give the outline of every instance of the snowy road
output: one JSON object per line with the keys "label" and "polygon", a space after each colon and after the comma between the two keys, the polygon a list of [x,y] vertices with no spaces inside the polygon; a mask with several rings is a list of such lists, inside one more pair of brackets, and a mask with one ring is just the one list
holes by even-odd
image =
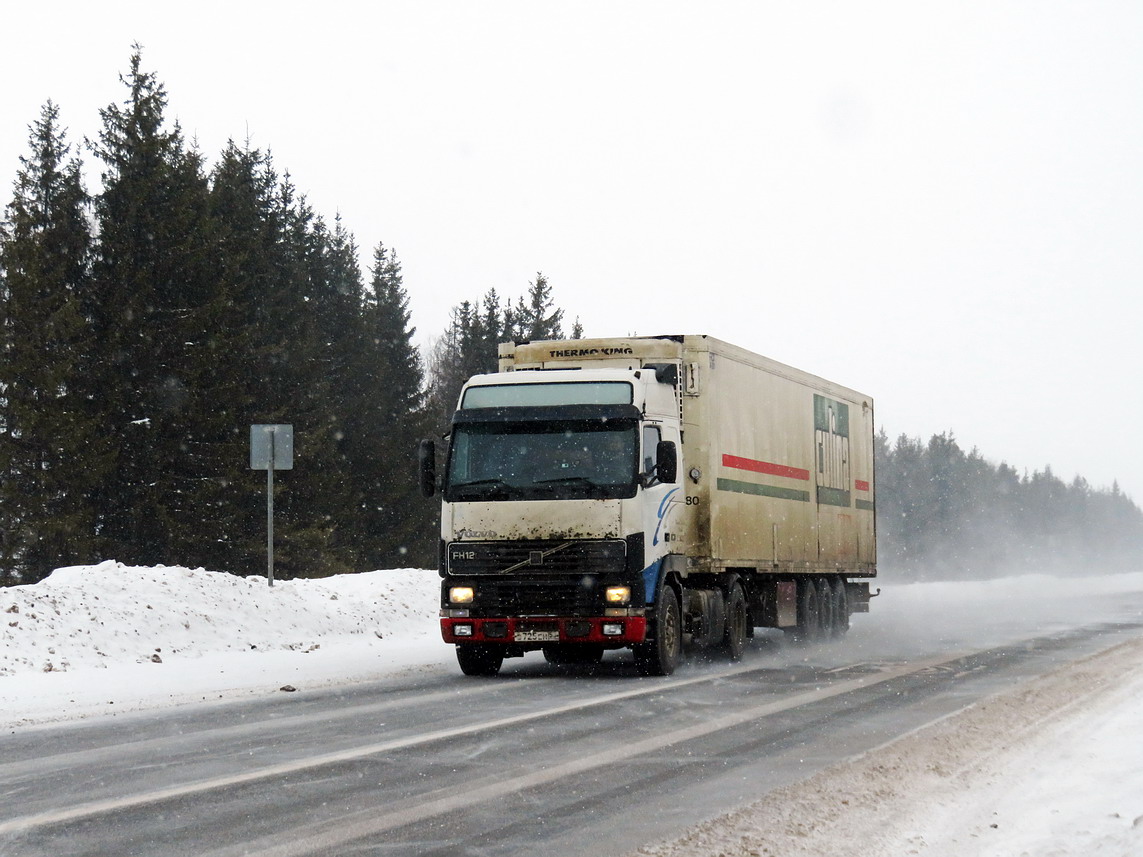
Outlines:
{"label": "snowy road", "polygon": [[[162,854],[229,855],[372,854],[533,855],[540,841],[549,854],[601,856],[684,837],[652,853],[698,855],[747,835],[759,812],[688,832],[693,825],[760,798],[814,783],[814,774],[886,752],[883,746],[975,703],[1041,683],[1116,646],[1129,652],[1143,633],[1143,595],[1119,591],[1071,596],[1064,611],[1056,597],[967,599],[954,584],[930,585],[906,594],[878,620],[861,618],[847,642],[803,651],[761,634],[741,664],[692,662],[670,679],[639,679],[627,657],[611,657],[593,677],[555,671],[537,658],[509,662],[499,680],[473,680],[445,671],[263,699],[20,731],[0,740],[0,855]],[[810,809],[788,821],[809,830],[828,828],[831,812],[816,812],[816,797],[788,795],[783,805]],[[867,818],[877,816],[857,772],[845,798],[832,793],[830,807],[851,800]]]}

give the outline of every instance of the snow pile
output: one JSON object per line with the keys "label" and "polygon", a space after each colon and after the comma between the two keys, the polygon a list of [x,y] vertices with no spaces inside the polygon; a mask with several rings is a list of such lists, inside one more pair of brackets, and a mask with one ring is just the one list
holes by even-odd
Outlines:
{"label": "snow pile", "polygon": [[437,606],[437,577],[421,570],[380,571],[321,580],[278,581],[270,588],[265,579],[174,567],[139,568],[108,561],[97,566],[61,568],[40,584],[0,589],[0,676],[27,670],[64,671],[76,667],[104,667],[110,662],[158,662],[178,656],[193,657],[216,652],[287,650],[314,651],[327,640],[370,635],[377,639],[416,631],[422,624],[431,627]]}
{"label": "snow pile", "polygon": [[264,577],[241,578],[229,574],[177,567],[138,568],[112,562],[60,569],[38,584],[0,589],[0,727],[85,716],[115,703],[138,709],[258,691],[302,681],[311,686],[375,678],[386,672],[441,662],[452,650],[439,641],[439,578],[435,571],[408,569],[376,571],[317,580],[278,581],[270,588]]}

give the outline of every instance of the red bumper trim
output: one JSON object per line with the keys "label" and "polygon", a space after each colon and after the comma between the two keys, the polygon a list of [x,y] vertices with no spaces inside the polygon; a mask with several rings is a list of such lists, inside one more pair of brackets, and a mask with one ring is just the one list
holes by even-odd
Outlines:
{"label": "red bumper trim", "polygon": [[[516,641],[517,626],[526,625],[529,630],[544,629],[558,630],[560,643],[597,643],[627,645],[644,642],[646,638],[647,621],[645,617],[589,617],[529,619],[488,617],[490,618],[441,618],[441,632],[445,643],[466,643],[473,642],[520,645],[530,648],[538,648],[557,641],[541,642],[530,640]],[[572,635],[568,633],[568,624],[590,624],[589,633]],[[623,624],[622,635],[604,635],[602,628],[604,624]],[[507,633],[497,636],[487,635],[484,627],[488,624],[507,628]],[[457,635],[454,629],[456,625],[472,626],[472,635]]]}

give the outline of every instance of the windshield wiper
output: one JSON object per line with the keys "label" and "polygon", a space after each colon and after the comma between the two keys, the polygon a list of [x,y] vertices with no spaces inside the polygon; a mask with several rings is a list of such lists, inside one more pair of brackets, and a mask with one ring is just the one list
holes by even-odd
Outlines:
{"label": "windshield wiper", "polygon": [[566,477],[540,480],[533,481],[532,485],[542,485],[569,484],[585,485],[593,487],[601,487],[595,482],[583,476],[570,476]]}
{"label": "windshield wiper", "polygon": [[458,491],[473,488],[480,488],[485,487],[503,491],[511,491],[516,487],[498,478],[490,478],[488,479],[477,480],[461,483],[452,483],[451,490]]}

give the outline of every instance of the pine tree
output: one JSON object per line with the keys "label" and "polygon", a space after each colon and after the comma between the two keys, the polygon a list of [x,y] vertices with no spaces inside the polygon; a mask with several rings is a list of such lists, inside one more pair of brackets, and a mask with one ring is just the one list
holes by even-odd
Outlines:
{"label": "pine tree", "polygon": [[471,375],[468,371],[472,366],[473,343],[478,340],[475,331],[478,310],[467,300],[452,308],[449,326],[431,348],[429,364],[429,410],[434,434],[441,434],[445,432],[452,413],[456,407],[458,394],[464,382]]}
{"label": "pine tree", "polygon": [[[455,408],[458,394],[465,380],[475,374],[495,372],[498,368],[498,345],[503,342],[563,338],[562,323],[565,310],[556,307],[551,287],[543,273],[537,273],[536,279],[530,284],[527,296],[520,296],[514,304],[510,301],[501,306],[499,293],[491,288],[481,300],[474,302],[465,301],[452,308],[449,326],[433,346],[428,370],[430,399],[429,410],[441,432]],[[583,331],[577,320],[572,338],[581,338]]]}
{"label": "pine tree", "polygon": [[92,489],[107,471],[107,441],[92,410],[86,379],[92,367],[92,332],[84,314],[91,238],[88,226],[89,199],[83,186],[79,159],[71,156],[56,106],[49,101],[30,130],[31,156],[23,157],[0,237],[0,268],[4,272],[0,299],[0,518],[0,583],[35,582],[56,567],[94,559],[97,555]]}
{"label": "pine tree", "polygon": [[298,198],[288,173],[280,184],[277,196],[278,217],[282,230],[276,262],[277,296],[269,356],[276,379],[264,393],[265,406],[256,422],[285,422],[294,426],[295,470],[275,486],[281,493],[275,509],[280,510],[281,538],[274,552],[283,577],[318,577],[355,568],[348,542],[338,535],[344,498],[345,464],[337,443],[343,405],[336,394],[342,363],[333,336],[344,300],[338,289],[330,232],[303,195]]}
{"label": "pine tree", "polygon": [[[276,327],[290,312],[278,309],[284,298],[278,279],[283,231],[278,203],[278,179],[268,154],[229,142],[211,174],[210,210],[215,229],[218,264],[219,301],[215,339],[216,371],[211,391],[219,405],[211,472],[218,475],[210,484],[217,492],[213,502],[218,523],[203,544],[201,563],[211,568],[242,573],[257,573],[265,563],[265,479],[248,467],[249,425],[288,422],[288,404],[279,391],[286,379],[274,357],[281,333]],[[286,477],[277,481],[289,485]]]}
{"label": "pine tree", "polygon": [[538,271],[535,280],[530,284],[527,299],[521,298],[518,303],[516,313],[516,328],[520,339],[532,341],[539,340],[554,340],[563,339],[562,324],[563,310],[556,307],[552,289],[543,273]]}
{"label": "pine tree", "polygon": [[195,530],[203,510],[196,504],[194,488],[206,474],[194,458],[199,441],[193,434],[196,407],[210,407],[206,389],[213,367],[203,346],[209,332],[202,310],[212,306],[217,282],[206,182],[201,155],[185,148],[179,127],[165,129],[166,92],[153,73],[142,71],[140,50],[137,45],[122,81],[130,93],[126,101],[100,110],[103,126],[93,150],[104,164],[103,190],[96,200],[99,241],[93,269],[95,291],[94,322],[105,354],[100,378],[107,427],[120,442],[118,466],[102,492],[103,528],[117,559],[146,564],[173,561],[177,546],[192,540],[178,535]]}
{"label": "pine tree", "polygon": [[420,497],[413,478],[416,441],[427,433],[423,370],[420,354],[413,342],[414,333],[400,263],[394,251],[379,243],[374,251],[369,292],[363,309],[365,336],[354,374],[359,391],[357,411],[361,418],[354,433],[353,472],[361,487],[359,528],[365,540],[362,553],[368,567],[391,567],[434,562],[436,546],[432,524],[437,508]]}

